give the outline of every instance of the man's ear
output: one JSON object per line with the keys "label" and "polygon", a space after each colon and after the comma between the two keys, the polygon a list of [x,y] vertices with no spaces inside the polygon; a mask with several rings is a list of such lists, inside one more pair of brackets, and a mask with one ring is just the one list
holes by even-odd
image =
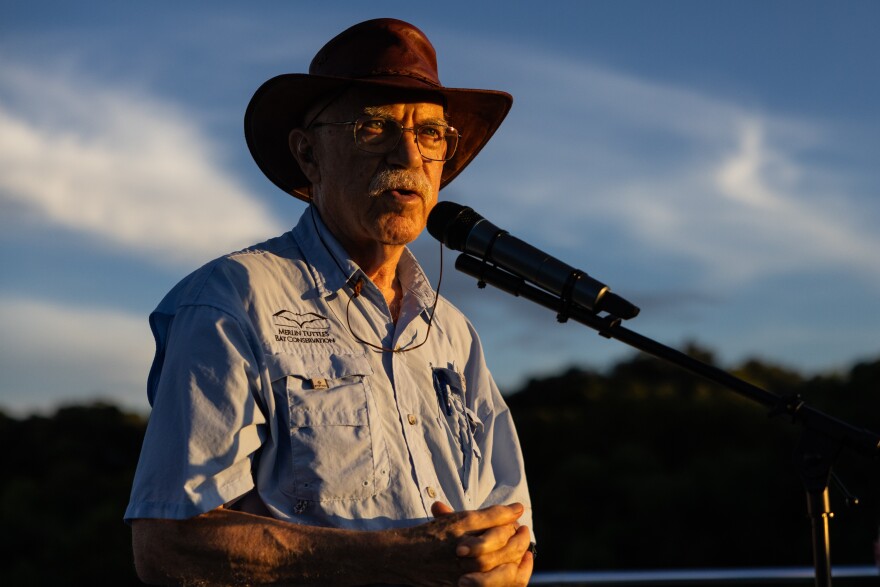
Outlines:
{"label": "man's ear", "polygon": [[288,138],[289,148],[293,156],[296,160],[303,172],[312,184],[314,184],[320,181],[320,176],[319,167],[316,159],[312,142],[312,136],[310,132],[299,128],[296,128],[290,131]]}

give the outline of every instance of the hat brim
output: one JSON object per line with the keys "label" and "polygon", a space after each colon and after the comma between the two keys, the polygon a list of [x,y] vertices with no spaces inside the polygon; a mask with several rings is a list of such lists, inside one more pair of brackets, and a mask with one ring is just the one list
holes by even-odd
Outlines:
{"label": "hat brim", "polygon": [[441,189],[451,182],[473,159],[485,145],[503,121],[512,106],[512,96],[502,91],[439,87],[420,83],[410,78],[395,77],[371,79],[355,79],[303,74],[284,74],[268,80],[254,94],[245,113],[244,128],[247,145],[257,165],[274,184],[287,193],[304,201],[310,201],[309,182],[290,151],[288,137],[291,130],[302,126],[304,113],[323,97],[348,87],[396,88],[403,90],[429,91],[444,96],[447,111],[452,123],[461,133],[455,156],[445,163],[441,179]]}

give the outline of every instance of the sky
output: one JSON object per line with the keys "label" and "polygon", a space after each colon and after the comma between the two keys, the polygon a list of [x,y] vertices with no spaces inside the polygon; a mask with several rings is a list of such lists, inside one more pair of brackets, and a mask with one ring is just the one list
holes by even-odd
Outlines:
{"label": "sky", "polygon": [[[0,410],[21,415],[100,398],[146,414],[145,382],[154,349],[146,317],[176,281],[212,258],[284,232],[295,224],[305,205],[281,192],[261,174],[247,151],[242,131],[243,112],[256,87],[277,74],[306,71],[313,55],[328,39],[359,21],[386,15],[410,21],[425,31],[438,51],[441,81],[448,86],[506,90],[514,96],[514,107],[494,139],[440,197],[470,206],[498,226],[594,277],[642,308],[626,327],[677,349],[695,340],[729,369],[754,356],[809,374],[835,372],[880,356],[880,39],[880,2],[781,1],[445,2],[441,5],[406,2],[16,2],[0,0]],[[573,366],[602,369],[636,352],[576,323],[558,324],[552,311],[477,284],[453,269],[455,253],[446,251],[442,293],[465,311],[479,330],[490,367],[503,390],[514,391],[526,380]],[[439,245],[426,234],[412,245],[433,280],[439,273]]]}

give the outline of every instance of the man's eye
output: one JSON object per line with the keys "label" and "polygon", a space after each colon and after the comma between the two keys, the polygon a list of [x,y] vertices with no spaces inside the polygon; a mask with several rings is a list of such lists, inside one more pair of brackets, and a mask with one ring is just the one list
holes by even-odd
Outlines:
{"label": "man's eye", "polygon": [[444,135],[443,128],[436,126],[424,126],[420,128],[419,133],[423,136],[427,138],[436,139],[442,139]]}
{"label": "man's eye", "polygon": [[367,131],[378,133],[385,131],[388,125],[388,121],[381,119],[369,119],[362,124],[361,128]]}

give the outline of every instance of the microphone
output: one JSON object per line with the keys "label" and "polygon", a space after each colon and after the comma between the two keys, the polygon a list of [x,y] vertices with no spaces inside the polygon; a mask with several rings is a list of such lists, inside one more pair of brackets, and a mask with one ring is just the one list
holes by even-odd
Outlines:
{"label": "microphone", "polygon": [[622,319],[634,318],[639,312],[639,308],[611,292],[606,285],[596,280],[500,229],[470,208],[453,202],[443,201],[437,203],[428,218],[427,229],[432,236],[451,249],[474,255],[543,288],[553,294],[567,299],[594,312],[606,312]]}

